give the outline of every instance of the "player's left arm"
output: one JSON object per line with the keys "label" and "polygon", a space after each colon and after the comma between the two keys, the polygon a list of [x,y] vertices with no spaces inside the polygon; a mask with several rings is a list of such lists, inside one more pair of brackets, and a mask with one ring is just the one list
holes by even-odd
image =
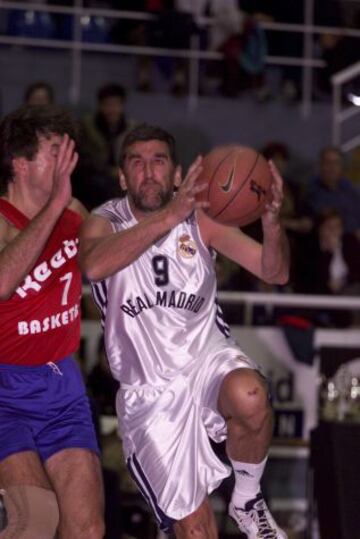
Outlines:
{"label": "player's left arm", "polygon": [[279,214],[283,198],[282,179],[275,167],[270,164],[273,175],[272,192],[272,201],[268,204],[262,217],[263,237],[263,245],[257,242],[237,228],[220,224],[211,219],[203,212],[198,211],[198,217],[201,234],[205,243],[243,267],[264,281],[271,284],[286,284],[289,274],[289,248],[287,239],[281,223]]}

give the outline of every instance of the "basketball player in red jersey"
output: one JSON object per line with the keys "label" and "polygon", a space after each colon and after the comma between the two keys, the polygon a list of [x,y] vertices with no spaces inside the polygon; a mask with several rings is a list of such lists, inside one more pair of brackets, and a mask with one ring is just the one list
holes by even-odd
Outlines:
{"label": "basketball player in red jersey", "polygon": [[61,539],[100,539],[104,536],[103,513],[103,492],[97,444],[89,406],[80,372],[72,355],[79,346],[81,277],[76,260],[79,227],[83,219],[81,204],[72,198],[70,178],[78,159],[73,139],[74,123],[68,113],[52,106],[23,107],[5,117],[0,125],[0,313],[2,334],[0,341],[0,486],[7,515],[7,525],[0,533],[0,539],[52,539],[56,536]]}

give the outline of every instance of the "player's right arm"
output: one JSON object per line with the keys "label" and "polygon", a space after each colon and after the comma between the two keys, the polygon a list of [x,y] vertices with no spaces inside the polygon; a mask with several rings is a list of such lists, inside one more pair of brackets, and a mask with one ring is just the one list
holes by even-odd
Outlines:
{"label": "player's right arm", "polygon": [[[196,201],[195,195],[207,186],[196,185],[196,180],[201,170],[200,164],[202,160],[198,159],[193,164],[174,198],[162,209],[152,212],[130,229],[114,232],[110,223],[106,218],[95,215],[91,215],[83,224],[80,231],[80,244],[79,255],[80,267],[89,280],[96,281],[106,278],[121,270],[133,262],[155,242],[175,226],[186,218],[197,208],[202,208],[206,206],[206,202]],[[181,174],[180,169],[175,174]]]}
{"label": "player's right arm", "polygon": [[153,213],[130,229],[114,232],[110,223],[106,218],[92,214],[83,224],[80,230],[80,239],[79,260],[81,269],[89,280],[96,281],[106,278],[127,266],[135,260],[155,242],[176,224],[174,217],[168,210],[164,209]]}
{"label": "player's right arm", "polygon": [[45,205],[23,230],[14,235],[13,228],[5,219],[1,217],[0,230],[0,301],[8,300],[30,271],[39,257],[58,219],[71,200],[71,189],[70,176],[76,165],[78,156],[74,149],[74,143],[66,134],[60,146],[55,166],[53,186],[49,199]]}

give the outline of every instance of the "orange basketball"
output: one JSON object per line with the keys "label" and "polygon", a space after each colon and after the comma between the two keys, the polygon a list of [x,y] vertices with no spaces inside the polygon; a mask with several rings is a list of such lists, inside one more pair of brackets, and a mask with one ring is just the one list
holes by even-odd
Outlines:
{"label": "orange basketball", "polygon": [[252,148],[238,145],[231,145],[213,148],[203,159],[203,170],[198,181],[202,183],[206,182],[209,186],[197,197],[202,200],[208,200],[210,205],[207,212],[210,217],[224,224],[230,225],[243,226],[252,222],[259,218],[263,212],[265,204],[271,200],[270,184],[273,178],[268,164],[264,157]]}

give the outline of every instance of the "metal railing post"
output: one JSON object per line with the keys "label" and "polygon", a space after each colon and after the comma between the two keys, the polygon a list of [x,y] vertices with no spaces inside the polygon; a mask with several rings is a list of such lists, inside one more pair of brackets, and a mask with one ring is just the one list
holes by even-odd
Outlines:
{"label": "metal railing post", "polygon": [[[189,60],[189,94],[188,107],[191,112],[196,109],[198,102],[199,86],[199,82],[200,60],[197,54],[191,54]],[[200,40],[198,34],[192,34],[190,42],[191,52],[198,52],[200,48]]]}
{"label": "metal railing post", "polygon": [[336,146],[340,146],[340,123],[338,118],[341,107],[341,88],[343,87],[338,83],[333,85],[332,120],[332,143]]}
{"label": "metal railing post", "polygon": [[[311,112],[313,80],[313,69],[309,63],[305,63],[302,70],[303,74],[302,81],[302,112],[304,117],[308,117]],[[313,56],[313,44],[314,34],[311,32],[305,32],[304,37],[303,56],[304,60],[310,60]],[[314,10],[314,0],[306,0],[304,7],[304,20],[305,26],[313,26]]]}
{"label": "metal railing post", "polygon": [[[70,102],[74,105],[78,105],[80,99],[82,71],[82,50],[79,44],[82,40],[81,14],[78,12],[73,14],[73,35],[72,33],[73,46],[71,53],[72,64],[71,67],[71,82],[69,96]],[[83,8],[83,0],[75,0],[75,7],[82,11]]]}

